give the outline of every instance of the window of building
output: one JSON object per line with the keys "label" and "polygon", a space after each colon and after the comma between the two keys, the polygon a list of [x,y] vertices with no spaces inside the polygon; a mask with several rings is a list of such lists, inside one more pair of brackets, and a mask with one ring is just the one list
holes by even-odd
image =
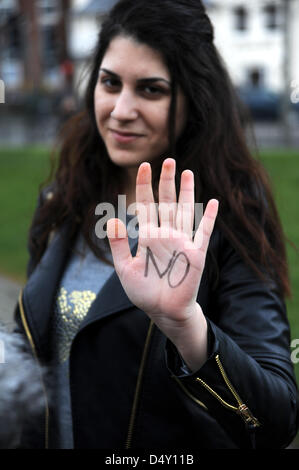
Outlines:
{"label": "window of building", "polygon": [[268,29],[273,30],[278,28],[279,26],[279,10],[277,5],[273,4],[270,4],[264,7],[265,27]]}
{"label": "window of building", "polygon": [[8,14],[5,25],[2,30],[2,50],[0,55],[12,59],[17,59],[21,57],[22,51],[22,43],[21,38],[20,27],[19,16],[14,14]]}
{"label": "window of building", "polygon": [[5,10],[10,11],[15,9],[17,5],[17,4],[16,0],[1,0],[0,5],[0,9],[1,11]]}
{"label": "window of building", "polygon": [[47,14],[55,13],[57,10],[59,5],[58,4],[57,0],[39,0],[38,2],[38,6],[44,14],[45,13],[49,13]]}
{"label": "window of building", "polygon": [[242,6],[240,6],[235,8],[234,9],[234,15],[235,25],[235,29],[239,31],[244,31],[248,29],[248,13],[246,9]]}
{"label": "window of building", "polygon": [[55,26],[47,26],[42,29],[42,55],[45,68],[55,66],[58,62],[58,54],[59,50],[58,49],[57,32]]}
{"label": "window of building", "polygon": [[263,87],[264,83],[264,70],[258,67],[252,67],[254,68],[250,68],[247,72],[247,82],[249,86],[255,88],[259,88]]}

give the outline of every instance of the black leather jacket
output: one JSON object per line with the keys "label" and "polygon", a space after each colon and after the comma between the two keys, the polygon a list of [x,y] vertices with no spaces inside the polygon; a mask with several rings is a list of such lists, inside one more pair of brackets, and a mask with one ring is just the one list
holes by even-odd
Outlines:
{"label": "black leather jacket", "polygon": [[[93,303],[73,342],[70,355],[70,381],[75,448],[84,448],[200,449],[223,448],[284,448],[292,441],[298,428],[298,404],[296,384],[290,354],[290,332],[284,303],[274,284],[263,284],[250,270],[219,231],[215,229],[210,242],[209,251],[218,264],[219,276],[217,284],[213,285],[207,272],[212,258],[208,256],[198,295],[198,300],[208,320],[209,334],[209,358],[199,371],[187,373],[176,349],[150,321],[146,315],[132,304],[124,292],[117,275],[113,274]],[[41,364],[49,365],[51,360],[50,339],[50,323],[54,300],[69,252],[66,226],[53,239],[40,262],[31,274],[19,300],[16,315],[19,326],[27,336],[33,351]],[[47,390],[45,396],[45,415],[30,443],[31,447],[51,447],[53,422],[51,404]],[[47,378],[43,377],[46,389]]]}

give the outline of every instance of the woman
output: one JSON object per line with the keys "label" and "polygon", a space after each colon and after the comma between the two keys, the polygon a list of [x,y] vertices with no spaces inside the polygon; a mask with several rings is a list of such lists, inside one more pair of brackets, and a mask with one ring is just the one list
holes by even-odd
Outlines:
{"label": "woman", "polygon": [[[286,447],[297,431],[296,384],[289,351],[289,328],[283,299],[289,290],[283,235],[273,199],[263,170],[251,156],[245,142],[238,101],[213,43],[213,28],[199,0],[123,0],[116,5],[103,25],[95,52],[86,94],[85,109],[72,119],[63,132],[58,165],[52,184],[43,190],[30,232],[29,280],[20,298],[17,318],[40,362],[52,367],[53,375],[45,381],[55,393],[49,407],[46,398],[45,417],[40,436],[32,436],[32,446],[72,448],[166,448],[196,449],[211,448]],[[137,201],[139,239],[128,239],[124,222],[132,222],[108,217],[106,238],[100,239],[95,236],[99,203],[112,203],[116,208],[118,195],[125,195],[127,206]],[[193,232],[194,202],[205,204],[205,212],[199,228]],[[159,202],[159,212],[151,211],[154,201]]]}

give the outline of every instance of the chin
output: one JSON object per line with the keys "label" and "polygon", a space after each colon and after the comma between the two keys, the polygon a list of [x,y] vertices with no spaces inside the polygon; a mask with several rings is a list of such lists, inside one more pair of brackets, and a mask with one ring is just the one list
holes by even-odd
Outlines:
{"label": "chin", "polygon": [[147,157],[148,156],[144,155],[145,156],[133,154],[129,152],[108,152],[110,158],[113,163],[118,166],[125,167],[134,167],[139,166],[142,162],[147,161]]}

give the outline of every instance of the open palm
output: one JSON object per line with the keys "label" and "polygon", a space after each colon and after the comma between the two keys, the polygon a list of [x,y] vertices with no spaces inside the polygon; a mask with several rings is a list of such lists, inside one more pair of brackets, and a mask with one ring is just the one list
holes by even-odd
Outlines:
{"label": "open palm", "polygon": [[151,168],[149,163],[141,164],[138,171],[136,183],[136,200],[138,213],[139,231],[138,249],[135,257],[132,257],[128,241],[127,232],[123,222],[118,219],[110,219],[107,226],[107,230],[115,268],[124,289],[132,303],[147,313],[166,335],[168,328],[181,327],[193,312],[204,266],[208,245],[213,229],[218,209],[218,201],[210,200],[196,232],[193,238],[194,208],[194,184],[193,173],[187,169],[182,173],[179,198],[177,202],[175,186],[175,159],[166,159],[163,164],[159,186],[159,207],[158,214],[155,208],[151,179]]}

